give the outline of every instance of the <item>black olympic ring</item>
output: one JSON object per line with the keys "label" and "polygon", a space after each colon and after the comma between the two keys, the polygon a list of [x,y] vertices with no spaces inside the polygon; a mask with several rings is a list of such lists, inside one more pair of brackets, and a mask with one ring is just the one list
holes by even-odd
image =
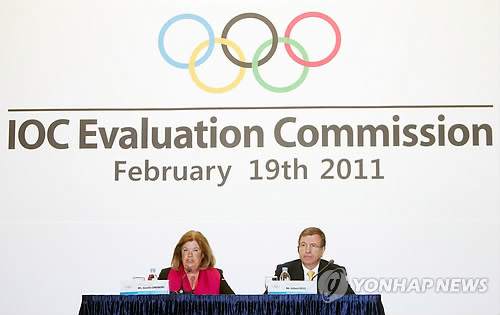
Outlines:
{"label": "black olympic ring", "polygon": [[[254,18],[259,20],[265,23],[269,28],[272,34],[272,43],[270,51],[268,52],[266,56],[258,61],[258,67],[264,64],[271,59],[277,49],[278,41],[278,35],[276,29],[272,23],[265,17],[259,14],[255,13],[243,13],[233,18],[228,22],[224,28],[222,33],[221,38],[226,39],[230,28],[238,21],[247,18]],[[232,63],[238,66],[246,68],[252,68],[252,62],[243,62],[238,59],[234,58],[225,44],[222,44],[222,48],[225,55]]]}

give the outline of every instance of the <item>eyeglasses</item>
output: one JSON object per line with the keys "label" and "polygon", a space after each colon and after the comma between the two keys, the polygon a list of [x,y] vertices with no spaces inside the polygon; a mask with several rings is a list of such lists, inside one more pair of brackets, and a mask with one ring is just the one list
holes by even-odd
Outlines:
{"label": "eyeglasses", "polygon": [[321,249],[322,247],[315,243],[313,243],[309,244],[304,242],[299,244],[299,249],[307,249],[308,246],[313,250]]}

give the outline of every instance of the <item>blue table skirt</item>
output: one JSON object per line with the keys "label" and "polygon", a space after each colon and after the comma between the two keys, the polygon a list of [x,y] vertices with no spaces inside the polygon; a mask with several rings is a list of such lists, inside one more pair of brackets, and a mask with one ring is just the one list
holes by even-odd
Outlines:
{"label": "blue table skirt", "polygon": [[344,296],[331,302],[326,302],[327,298],[320,295],[83,295],[79,315],[172,315],[176,314],[189,315],[231,315],[235,314],[252,315],[262,314],[277,315],[281,314],[286,315],[319,315],[323,314],[348,315],[385,315],[380,295],[354,295]]}

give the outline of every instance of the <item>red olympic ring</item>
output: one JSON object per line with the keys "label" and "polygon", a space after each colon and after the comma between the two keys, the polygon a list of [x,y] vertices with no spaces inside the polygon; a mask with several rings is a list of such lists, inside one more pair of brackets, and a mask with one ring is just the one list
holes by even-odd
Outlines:
{"label": "red olympic ring", "polygon": [[307,12],[300,15],[293,19],[287,27],[284,37],[290,38],[290,34],[292,29],[297,23],[303,19],[310,17],[316,17],[322,19],[331,25],[334,30],[336,36],[336,40],[334,48],[332,52],[325,58],[321,60],[317,61],[306,61],[296,56],[292,50],[290,44],[285,43],[285,47],[288,54],[294,61],[301,65],[309,67],[316,67],[321,66],[327,63],[333,59],[339,51],[341,42],[341,35],[340,30],[337,24],[328,16],[322,13],[318,12]]}

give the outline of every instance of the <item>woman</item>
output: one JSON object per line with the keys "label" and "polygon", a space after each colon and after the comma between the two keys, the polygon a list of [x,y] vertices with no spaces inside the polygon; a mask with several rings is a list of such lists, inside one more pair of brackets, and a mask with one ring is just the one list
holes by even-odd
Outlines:
{"label": "woman", "polygon": [[170,268],[166,268],[161,271],[158,280],[169,280],[170,291],[174,292],[182,290],[187,292],[191,291],[195,294],[235,294],[224,279],[222,270],[215,268],[215,258],[208,242],[201,232],[191,230],[185,233],[181,238],[175,247]]}

